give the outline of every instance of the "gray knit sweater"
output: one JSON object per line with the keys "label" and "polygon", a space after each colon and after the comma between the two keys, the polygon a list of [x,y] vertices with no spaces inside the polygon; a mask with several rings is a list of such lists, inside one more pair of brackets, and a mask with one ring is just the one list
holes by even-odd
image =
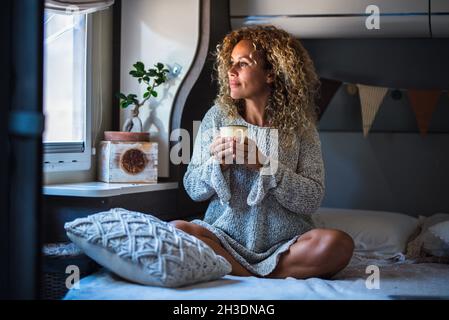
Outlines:
{"label": "gray knit sweater", "polygon": [[[204,219],[191,221],[208,229],[219,238],[223,247],[250,272],[263,277],[273,271],[279,259],[280,254],[287,250],[297,239],[302,234],[314,228],[311,216],[318,208],[324,195],[324,171],[319,137],[315,127],[310,138],[296,137],[294,146],[288,150],[279,149],[277,154],[273,150],[269,134],[269,128],[256,126],[246,122],[242,117],[230,120],[219,106],[213,106],[204,117],[195,140],[193,155],[184,178],[184,187],[191,198],[196,201],[210,200]],[[248,127],[248,137],[254,140],[263,154],[268,155],[272,169],[264,168],[268,173],[249,169],[240,164],[232,164],[229,169],[222,172],[219,162],[209,155],[209,147],[214,137],[214,129],[231,124],[244,125]]]}

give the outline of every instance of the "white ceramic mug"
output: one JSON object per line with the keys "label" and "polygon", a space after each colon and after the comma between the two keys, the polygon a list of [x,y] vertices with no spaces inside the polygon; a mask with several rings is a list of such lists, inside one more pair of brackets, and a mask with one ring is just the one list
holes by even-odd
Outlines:
{"label": "white ceramic mug", "polygon": [[244,143],[245,139],[247,136],[247,127],[242,125],[228,125],[230,126],[226,126],[220,127],[220,136],[223,137],[236,137],[240,140],[237,141],[240,143]]}

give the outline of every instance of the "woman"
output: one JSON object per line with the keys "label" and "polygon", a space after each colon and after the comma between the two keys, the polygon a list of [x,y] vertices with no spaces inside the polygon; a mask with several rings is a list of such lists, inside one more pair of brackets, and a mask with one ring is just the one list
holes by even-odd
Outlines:
{"label": "woman", "polygon": [[[341,231],[315,228],[311,216],[318,208],[324,194],[324,172],[319,137],[315,126],[316,116],[314,100],[319,84],[312,62],[300,42],[284,31],[271,26],[259,27],[247,27],[231,32],[217,48],[217,70],[220,90],[215,105],[205,115],[195,142],[193,155],[184,178],[185,190],[195,202],[211,199],[204,220],[185,221],[177,220],[171,222],[178,228],[202,240],[232,264],[232,275],[286,278],[331,277],[347,265],[352,255],[354,246],[351,237]],[[244,142],[216,135],[216,129],[227,125],[242,125],[248,127],[248,137]],[[270,152],[277,143],[277,153]]]}

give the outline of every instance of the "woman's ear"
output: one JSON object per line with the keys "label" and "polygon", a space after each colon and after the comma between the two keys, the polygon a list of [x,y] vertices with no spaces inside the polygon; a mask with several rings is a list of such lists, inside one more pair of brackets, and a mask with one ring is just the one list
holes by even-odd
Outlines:
{"label": "woman's ear", "polygon": [[269,71],[267,75],[266,80],[267,84],[271,84],[274,82],[275,76],[274,78],[274,73],[271,71]]}

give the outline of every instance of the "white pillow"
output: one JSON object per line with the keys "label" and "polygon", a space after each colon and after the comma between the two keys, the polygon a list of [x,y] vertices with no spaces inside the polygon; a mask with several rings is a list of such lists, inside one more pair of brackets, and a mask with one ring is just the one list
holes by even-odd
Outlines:
{"label": "white pillow", "polygon": [[449,220],[449,213],[435,213],[430,216],[426,217],[427,216],[421,216],[418,218],[422,221],[421,225],[422,231],[426,231],[432,226],[441,222]]}
{"label": "white pillow", "polygon": [[404,214],[391,212],[353,209],[327,208],[319,208],[316,213],[312,216],[317,227],[339,229],[349,234],[354,240],[356,252],[369,254],[392,255],[400,252],[405,253],[407,242],[418,226],[418,219]]}
{"label": "white pillow", "polygon": [[84,218],[80,218],[65,224],[68,237],[90,257],[98,263],[124,278],[142,284],[169,287],[176,287],[219,278],[231,272],[232,267],[226,259],[216,254],[207,244],[192,236],[153,216],[120,208],[116,208],[105,212],[101,212]]}
{"label": "white pillow", "polygon": [[422,228],[421,237],[422,244],[422,248],[423,252],[432,256],[441,257],[449,257],[449,214],[439,213],[431,216],[425,219]]}

